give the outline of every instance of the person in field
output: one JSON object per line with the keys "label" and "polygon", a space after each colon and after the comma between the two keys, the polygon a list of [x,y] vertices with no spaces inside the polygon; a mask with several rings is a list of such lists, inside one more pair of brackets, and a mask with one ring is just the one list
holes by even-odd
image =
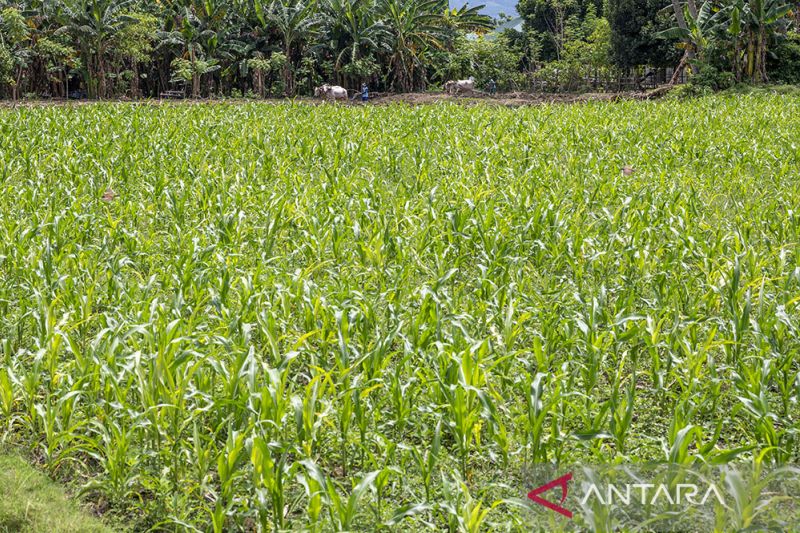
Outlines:
{"label": "person in field", "polygon": [[366,83],[362,83],[361,90],[361,98],[362,102],[367,102],[369,99],[369,89],[367,84]]}
{"label": "person in field", "polygon": [[487,90],[489,94],[493,96],[496,94],[497,90],[497,85],[494,79],[489,79],[487,83]]}

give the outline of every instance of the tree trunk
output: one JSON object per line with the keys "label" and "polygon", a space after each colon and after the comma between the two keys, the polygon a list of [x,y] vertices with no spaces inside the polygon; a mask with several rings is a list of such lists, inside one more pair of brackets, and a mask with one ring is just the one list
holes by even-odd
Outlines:
{"label": "tree trunk", "polygon": [[199,98],[200,92],[200,77],[197,71],[196,61],[196,57],[193,45],[190,45],[190,60],[192,72],[192,97],[196,99]]}
{"label": "tree trunk", "polygon": [[22,67],[18,67],[12,90],[12,96],[15,103],[18,98],[20,83],[22,79],[23,71]]}
{"label": "tree trunk", "polygon": [[132,73],[131,86],[131,92],[132,98],[137,99],[141,97],[138,63],[135,58],[131,58]]}
{"label": "tree trunk", "polygon": [[759,57],[759,81],[763,83],[769,82],[766,70],[767,40],[766,33],[766,29],[762,26],[759,31],[759,51],[758,49]]}
{"label": "tree trunk", "polygon": [[260,69],[254,69],[254,84],[256,92],[260,98],[264,98],[265,96],[264,71]]}
{"label": "tree trunk", "polygon": [[104,53],[102,49],[99,49],[97,59],[98,90],[98,95],[101,100],[107,96],[106,74],[105,70]]}
{"label": "tree trunk", "polygon": [[284,52],[286,56],[286,61],[284,65],[284,91],[289,96],[294,96],[294,87],[292,71],[291,46],[291,41],[286,39],[285,44]]}
{"label": "tree trunk", "polygon": [[687,48],[684,53],[670,80],[669,85],[672,86],[676,85],[679,79],[681,74],[685,68],[687,64],[688,60],[688,55],[689,51]]}
{"label": "tree trunk", "polygon": [[[688,31],[688,26],[686,22],[682,8],[678,0],[670,0],[676,17],[677,23],[680,29]],[[686,48],[686,63],[689,64],[691,70],[694,72],[694,67],[691,62],[695,57],[695,52],[693,47],[693,43],[687,41],[685,44]],[[696,17],[697,10],[693,0],[689,0],[689,9],[691,14],[693,8]]]}
{"label": "tree trunk", "polygon": [[698,13],[698,12],[695,1],[693,0],[687,0],[687,5],[689,12],[693,19],[697,19]]}
{"label": "tree trunk", "polygon": [[737,35],[735,38],[734,46],[733,59],[733,71],[735,79],[737,83],[741,82],[742,72],[741,44],[741,38]]}
{"label": "tree trunk", "polygon": [[94,63],[90,56],[86,72],[87,78],[86,80],[87,86],[86,88],[88,93],[89,98],[96,98],[97,94],[97,88]]}

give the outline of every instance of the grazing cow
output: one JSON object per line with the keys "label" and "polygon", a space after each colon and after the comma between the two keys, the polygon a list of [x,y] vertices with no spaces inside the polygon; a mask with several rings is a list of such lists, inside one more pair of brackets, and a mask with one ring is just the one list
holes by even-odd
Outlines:
{"label": "grazing cow", "polygon": [[456,80],[458,81],[451,80],[445,83],[445,92],[450,95],[458,95],[464,92],[474,93],[475,89],[475,80],[473,76],[468,79],[464,80]]}
{"label": "grazing cow", "polygon": [[325,84],[315,89],[314,93],[315,97],[321,97],[331,101],[342,100],[347,100],[348,96],[347,90],[340,86],[333,86]]}

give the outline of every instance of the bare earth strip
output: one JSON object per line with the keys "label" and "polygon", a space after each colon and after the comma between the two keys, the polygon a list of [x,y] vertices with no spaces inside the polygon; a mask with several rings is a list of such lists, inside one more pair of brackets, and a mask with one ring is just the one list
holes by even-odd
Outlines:
{"label": "bare earth strip", "polygon": [[[646,93],[636,92],[566,94],[530,93],[519,92],[499,94],[494,97],[482,93],[468,96],[452,96],[442,93],[376,93],[366,105],[383,105],[399,103],[413,105],[437,104],[446,102],[470,105],[482,104],[512,107],[559,103],[570,104],[597,101],[643,100],[661,97],[665,91],[658,89]],[[286,98],[244,99],[221,98],[217,99],[145,99],[136,101],[127,99],[104,100],[105,102],[130,103],[145,105],[178,104],[251,103],[257,102],[279,104],[290,100]],[[5,107],[78,106],[96,104],[99,100],[85,100],[41,99],[42,100],[4,101],[0,102],[0,108]],[[324,104],[328,102],[308,97],[298,97],[293,100],[298,102]],[[365,105],[359,101],[350,101],[345,104],[336,105]]]}

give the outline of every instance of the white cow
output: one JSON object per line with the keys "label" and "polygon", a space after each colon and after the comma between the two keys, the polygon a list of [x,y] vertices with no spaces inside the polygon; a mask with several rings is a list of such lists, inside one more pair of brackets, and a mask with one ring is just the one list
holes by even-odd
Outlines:
{"label": "white cow", "polygon": [[445,83],[445,92],[450,95],[458,95],[464,92],[474,93],[475,89],[475,80],[473,76],[465,80],[451,80]]}
{"label": "white cow", "polygon": [[314,92],[315,97],[322,97],[328,100],[334,101],[339,100],[348,100],[348,94],[346,89],[340,86],[334,86],[327,84],[321,86],[316,88]]}

